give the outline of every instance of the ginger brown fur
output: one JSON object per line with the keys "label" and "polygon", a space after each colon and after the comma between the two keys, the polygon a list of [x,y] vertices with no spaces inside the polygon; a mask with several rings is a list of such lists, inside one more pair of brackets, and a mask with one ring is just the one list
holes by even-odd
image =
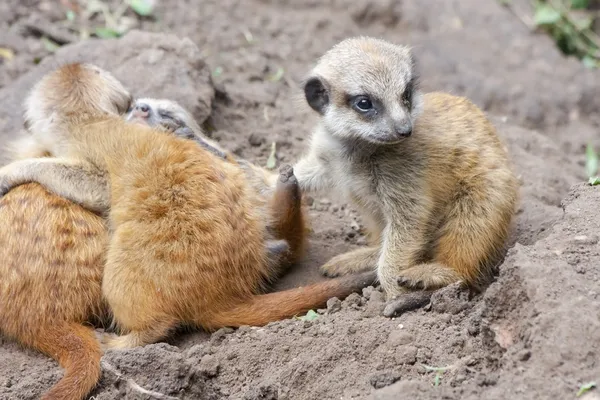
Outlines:
{"label": "ginger brown fur", "polygon": [[286,257],[278,259],[282,272],[284,268],[300,260],[304,256],[308,229],[300,190],[292,168],[285,165],[278,174],[244,160],[236,158],[232,153],[225,150],[217,143],[207,138],[189,112],[172,100],[148,98],[141,98],[136,100],[126,117],[127,121],[145,124],[149,126],[160,127],[173,132],[176,136],[188,138],[222,158],[239,166],[246,174],[250,189],[255,191],[256,206],[264,208],[267,220],[267,228],[273,239],[281,239],[286,241],[289,247]]}
{"label": "ginger brown fur", "polygon": [[[110,219],[116,229],[107,254],[113,266],[124,266],[109,273],[131,277],[160,265],[167,266],[187,260],[187,268],[198,268],[192,275],[184,268],[173,271],[168,280],[147,276],[137,289],[160,288],[150,300],[149,312],[116,320],[122,328],[137,328],[144,323],[152,325],[148,330],[125,336],[112,343],[115,347],[125,347],[159,340],[178,322],[190,322],[208,329],[249,324],[260,325],[321,306],[332,296],[343,297],[373,282],[374,274],[364,274],[277,293],[259,294],[264,281],[272,272],[265,267],[264,227],[253,214],[235,219],[235,212],[214,213],[226,227],[210,237],[202,237],[206,232],[191,226],[186,216],[198,217],[198,210],[170,208],[175,198],[181,200],[186,196],[180,189],[198,185],[193,178],[190,184],[187,168],[198,169],[206,178],[200,193],[190,193],[195,205],[226,204],[210,202],[216,198],[228,200],[231,207],[240,212],[249,204],[243,175],[232,165],[221,169],[220,161],[211,156],[198,156],[198,150],[188,141],[175,139],[163,141],[156,131],[146,128],[141,136],[152,139],[151,143],[129,138],[127,150],[119,145],[117,150],[130,156],[118,163],[139,167],[135,174],[119,177],[121,184],[112,185],[113,197],[123,199]],[[101,285],[108,238],[107,227],[102,217],[46,191],[37,183],[28,183],[12,190],[0,199],[0,216],[11,229],[4,229],[0,236],[4,242],[0,286],[0,331],[22,344],[42,351],[54,358],[65,368],[65,376],[45,395],[44,399],[81,399],[95,385],[100,373],[100,348],[88,323],[103,322],[107,316],[107,305],[102,302]],[[39,84],[30,98],[30,125],[43,154],[60,155],[65,137],[55,140],[47,135],[53,128],[39,111],[47,110],[43,95],[49,88]],[[165,177],[178,184],[173,191],[165,192],[164,187],[155,193],[139,184],[155,178],[157,166]],[[141,205],[136,214],[150,216],[160,229],[136,229],[137,221],[127,220],[127,213]],[[104,124],[129,131],[108,114],[117,114],[120,110],[111,105],[110,100],[101,104]],[[125,314],[129,312],[117,293],[119,283],[105,278],[105,289]],[[182,298],[209,294],[207,302],[196,302],[190,307],[169,304],[183,292]],[[117,169],[113,161],[102,158],[102,146],[115,146],[116,142],[106,143],[103,137],[98,151],[92,149],[95,160]],[[190,261],[189,249],[205,256],[204,265],[214,265],[214,269],[199,270],[199,265]],[[53,75],[72,74],[86,73],[89,66],[65,66]],[[232,244],[228,241],[242,225],[246,225],[250,234]],[[232,259],[218,259],[232,250],[236,249],[239,269],[232,269]],[[88,138],[98,133],[104,134],[101,121],[82,135]],[[116,245],[138,238],[136,247],[122,252]],[[68,115],[86,115],[92,120],[95,114],[75,111]],[[83,146],[68,153],[71,158],[81,153]],[[149,249],[140,244],[154,241],[156,245]],[[214,223],[205,220],[210,233]],[[32,293],[41,295],[37,301],[32,301]],[[166,215],[173,216],[176,223],[170,223]],[[203,194],[212,192],[211,199],[205,199]],[[84,130],[81,124],[75,123],[75,128]],[[214,239],[224,239],[224,243],[215,243]],[[105,77],[94,73],[92,79]],[[138,232],[147,233],[143,239]],[[56,268],[67,264],[70,268]],[[79,81],[85,83],[88,76]]]}
{"label": "ginger brown fur", "polygon": [[102,353],[90,322],[101,322],[107,317],[106,306],[101,299],[101,281],[108,236],[106,224],[103,219],[79,206],[48,192],[35,182],[16,187],[0,200],[0,220],[3,227],[0,232],[0,331],[9,338],[13,338],[23,345],[36,349],[57,360],[65,370],[65,376],[41,397],[45,400],[81,399],[93,388],[101,374],[99,362]]}
{"label": "ginger brown fur", "polygon": [[368,269],[377,270],[378,278],[389,297],[414,289],[435,289],[460,281],[478,290],[489,282],[495,268],[503,256],[518,198],[518,182],[512,170],[507,154],[492,125],[481,110],[467,99],[439,92],[423,94],[418,90],[418,75],[410,50],[378,39],[360,37],[343,40],[321,58],[304,84],[307,103],[322,116],[313,136],[308,154],[295,165],[294,170],[302,190],[340,193],[360,211],[370,233],[371,246],[333,257],[321,269],[331,276]]}

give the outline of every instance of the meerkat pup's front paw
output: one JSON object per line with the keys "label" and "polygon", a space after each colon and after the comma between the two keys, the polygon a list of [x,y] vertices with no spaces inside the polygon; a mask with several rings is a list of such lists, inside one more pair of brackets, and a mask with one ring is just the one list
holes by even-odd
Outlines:
{"label": "meerkat pup's front paw", "polygon": [[333,257],[320,268],[323,275],[330,277],[334,277],[342,275],[367,271],[376,269],[377,261],[380,255],[380,249],[377,247],[364,247],[345,253]]}
{"label": "meerkat pup's front paw", "polygon": [[396,280],[399,287],[408,290],[435,290],[456,282],[460,281],[460,277],[455,271],[440,263],[428,263],[426,264],[422,264],[403,270],[397,275]]}

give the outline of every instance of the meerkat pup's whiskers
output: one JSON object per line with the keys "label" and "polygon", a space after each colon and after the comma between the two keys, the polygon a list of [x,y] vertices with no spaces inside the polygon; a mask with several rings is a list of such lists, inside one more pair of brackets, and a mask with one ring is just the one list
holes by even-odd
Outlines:
{"label": "meerkat pup's whiskers", "polygon": [[305,97],[309,105],[322,116],[313,134],[308,154],[295,165],[295,173],[303,190],[339,193],[359,210],[370,233],[371,246],[334,257],[321,268],[329,276],[365,269],[376,269],[380,281],[389,297],[408,289],[435,289],[460,280],[476,289],[487,282],[496,264],[501,260],[517,202],[518,186],[505,150],[492,125],[479,108],[466,99],[442,93],[422,94],[418,87],[418,75],[410,49],[373,38],[359,37],[344,40],[322,56],[304,84]]}

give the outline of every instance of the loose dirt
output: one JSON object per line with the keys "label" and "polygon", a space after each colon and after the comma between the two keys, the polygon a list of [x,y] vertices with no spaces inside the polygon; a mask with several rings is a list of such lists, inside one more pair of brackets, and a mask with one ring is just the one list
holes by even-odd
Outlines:
{"label": "loose dirt", "polygon": [[[317,57],[342,38],[354,35],[373,35],[414,46],[425,89],[467,95],[488,112],[508,148],[522,182],[521,204],[509,251],[497,279],[482,295],[472,296],[454,285],[437,292],[428,306],[393,319],[382,317],[383,295],[376,287],[340,302],[333,300],[314,321],[287,320],[259,328],[223,329],[211,335],[202,332],[182,333],[167,342],[121,352],[109,351],[103,358],[103,378],[92,395],[96,400],[170,398],[193,399],[571,399],[583,383],[600,380],[600,220],[597,216],[600,188],[584,185],[584,147],[589,141],[599,147],[600,72],[585,69],[577,60],[564,58],[547,36],[534,33],[494,0],[364,1],[316,1],[222,0],[158,2],[157,20],[131,17],[139,29],[118,40],[98,40],[65,46],[53,56],[45,49],[32,25],[59,27],[64,14],[56,2],[5,0],[0,6],[0,46],[15,49],[15,58],[0,65],[0,139],[3,143],[18,134],[22,125],[20,104],[27,90],[42,74],[66,61],[89,60],[109,69],[137,95],[168,97],[183,103],[203,123],[210,135],[232,151],[264,166],[273,142],[277,143],[278,163],[291,163],[303,153],[315,116],[303,103],[299,83]],[[282,279],[276,289],[293,287],[322,279],[317,267],[332,256],[364,244],[360,218],[347,205],[316,197],[309,208],[313,231],[307,260]],[[0,338],[0,399],[35,399],[63,374],[53,360]],[[599,398],[593,389],[586,398]]]}

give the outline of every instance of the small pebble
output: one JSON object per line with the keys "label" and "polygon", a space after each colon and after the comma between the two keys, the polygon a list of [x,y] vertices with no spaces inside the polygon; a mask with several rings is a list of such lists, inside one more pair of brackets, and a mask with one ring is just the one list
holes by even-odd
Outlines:
{"label": "small pebble", "polygon": [[336,297],[332,297],[334,298],[330,298],[327,302],[327,312],[328,314],[332,314],[337,312],[341,310],[342,306],[342,302]]}
{"label": "small pebble", "polygon": [[397,372],[393,371],[384,371],[386,372],[376,373],[370,377],[370,384],[376,389],[380,389],[390,385],[401,379],[401,374]]}
{"label": "small pebble", "polygon": [[517,356],[520,361],[526,361],[530,359],[531,355],[531,351],[527,350],[523,350],[519,352]]}
{"label": "small pebble", "polygon": [[574,241],[578,243],[579,244],[593,245],[598,243],[599,239],[597,235],[589,235],[591,236],[584,235],[574,236]]}
{"label": "small pebble", "polygon": [[417,356],[418,351],[417,347],[410,345],[403,345],[405,346],[400,346],[396,348],[396,352],[395,357],[397,364],[407,364],[411,365],[415,364]]}
{"label": "small pebble", "polygon": [[388,342],[390,345],[395,347],[410,344],[415,340],[413,335],[405,331],[397,329],[391,332],[388,338]]}
{"label": "small pebble", "polygon": [[217,376],[220,368],[219,362],[214,355],[205,355],[201,360],[199,366],[199,371],[204,375],[208,377],[213,377]]}
{"label": "small pebble", "polygon": [[257,147],[262,145],[265,141],[266,140],[262,137],[254,133],[253,133],[249,135],[248,140],[251,146]]}

